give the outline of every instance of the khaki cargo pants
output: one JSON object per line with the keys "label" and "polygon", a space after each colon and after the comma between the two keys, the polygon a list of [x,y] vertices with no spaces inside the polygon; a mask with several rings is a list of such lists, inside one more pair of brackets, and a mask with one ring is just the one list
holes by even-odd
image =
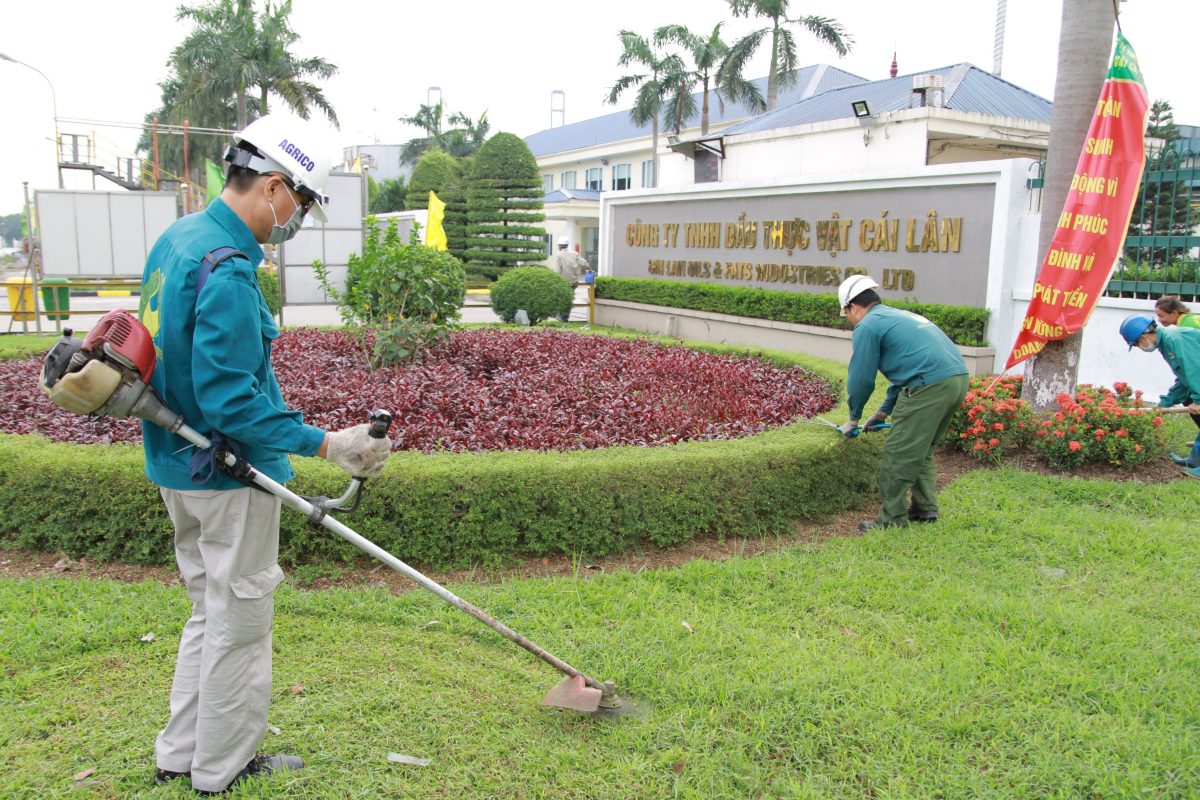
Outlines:
{"label": "khaki cargo pants", "polygon": [[264,492],[243,488],[219,491],[160,490],[175,530],[176,559],[193,607],[182,632],[170,700],[170,719],[155,741],[158,768],[190,773],[194,789],[219,792],[253,757],[266,731],[272,672],[271,633],[273,621],[273,592],[284,576],[277,562],[281,500]]}

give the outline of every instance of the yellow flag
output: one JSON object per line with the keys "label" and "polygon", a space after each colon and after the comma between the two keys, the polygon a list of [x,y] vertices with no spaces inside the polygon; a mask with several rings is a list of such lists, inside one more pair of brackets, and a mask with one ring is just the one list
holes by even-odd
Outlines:
{"label": "yellow flag", "polygon": [[362,168],[361,157],[356,156],[350,171],[352,173],[362,173]]}
{"label": "yellow flag", "polygon": [[443,251],[447,250],[447,238],[443,226],[443,222],[445,214],[445,203],[438,198],[434,192],[430,191],[429,195],[428,216],[425,237],[425,244],[433,249]]}

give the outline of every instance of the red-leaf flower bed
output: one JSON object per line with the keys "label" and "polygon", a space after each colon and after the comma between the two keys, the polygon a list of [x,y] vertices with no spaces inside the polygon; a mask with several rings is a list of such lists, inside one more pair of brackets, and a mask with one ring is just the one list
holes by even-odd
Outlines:
{"label": "red-leaf flower bed", "polygon": [[[456,332],[450,342],[434,349],[422,364],[370,371],[349,339],[337,331],[291,330],[275,341],[273,361],[288,406],[302,410],[308,423],[331,431],[365,421],[368,410],[379,407],[393,410],[395,448],[425,451],[544,450],[590,449],[620,445],[651,445],[746,436],[832,409],[837,398],[827,381],[803,369],[780,370],[758,359],[725,357],[680,347],[547,330],[527,334],[484,330]],[[51,440],[84,443],[140,441],[140,422],[78,417],[55,407],[36,386],[41,358],[0,362],[0,431],[20,434],[37,433]]]}

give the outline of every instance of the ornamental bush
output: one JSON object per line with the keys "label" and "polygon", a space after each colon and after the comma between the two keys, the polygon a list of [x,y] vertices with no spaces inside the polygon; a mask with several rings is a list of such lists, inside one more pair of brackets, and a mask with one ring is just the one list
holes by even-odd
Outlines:
{"label": "ornamental bush", "polygon": [[1057,411],[1036,418],[1021,397],[1023,378],[990,376],[972,380],[963,403],[952,420],[942,444],[959,448],[981,460],[996,463],[1022,449],[1031,448],[1050,468],[1070,470],[1088,463],[1132,467],[1163,454],[1166,445],[1162,416],[1152,409],[1141,407],[1142,394],[1120,381],[1111,389],[1081,383],[1074,394],[1061,393],[1056,400]]}
{"label": "ornamental bush", "polygon": [[544,267],[532,266],[513,268],[505,273],[493,286],[490,293],[492,310],[506,323],[513,323],[517,310],[524,309],[532,325],[542,320],[562,317],[569,314],[574,298],[574,291],[570,284],[560,276]]}
{"label": "ornamental bush", "polygon": [[1033,415],[1027,404],[1020,398],[1023,378],[1011,375],[994,382],[992,378],[971,380],[964,400],[951,422],[944,443],[957,447],[980,460],[996,463],[1025,445],[1033,425]]}
{"label": "ornamental bush", "polygon": [[[845,330],[849,326],[842,317],[836,295],[786,291],[695,282],[683,282],[655,279],[596,278],[596,298],[610,299],[689,309]],[[887,301],[887,305],[919,314],[934,322],[954,343],[965,346],[986,346],[986,330],[989,310],[970,306],[958,306],[906,301]]]}
{"label": "ornamental bush", "polygon": [[346,325],[369,363],[374,367],[417,358],[424,349],[447,339],[447,325],[458,318],[465,295],[465,272],[461,262],[447,252],[435,250],[420,243],[418,226],[413,226],[407,244],[401,242],[395,219],[381,232],[377,218],[368,216],[363,253],[350,255],[345,291],[341,291],[330,282],[328,271],[320,261],[314,261],[314,268],[325,291],[333,298]]}
{"label": "ornamental bush", "polygon": [[1060,393],[1056,399],[1058,410],[1040,422],[1033,438],[1033,447],[1050,466],[1060,469],[1070,469],[1089,462],[1129,467],[1143,463],[1162,454],[1166,446],[1162,416],[1155,409],[1141,407],[1141,391],[1133,392],[1126,383],[1118,382],[1112,390],[1081,383],[1074,394]]}

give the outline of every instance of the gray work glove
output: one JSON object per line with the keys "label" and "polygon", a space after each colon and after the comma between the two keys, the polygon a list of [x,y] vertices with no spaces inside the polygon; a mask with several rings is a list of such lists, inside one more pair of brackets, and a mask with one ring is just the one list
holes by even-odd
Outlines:
{"label": "gray work glove", "polygon": [[851,420],[838,427],[837,430],[847,437],[851,437],[856,436],[859,428],[859,423],[855,420]]}
{"label": "gray work glove", "polygon": [[352,477],[365,478],[374,477],[381,472],[391,451],[392,441],[386,437],[377,439],[369,436],[370,424],[362,424],[329,434],[326,459],[350,473]]}
{"label": "gray work glove", "polygon": [[887,420],[888,414],[880,410],[871,415],[865,423],[864,428],[869,430],[883,423]]}

